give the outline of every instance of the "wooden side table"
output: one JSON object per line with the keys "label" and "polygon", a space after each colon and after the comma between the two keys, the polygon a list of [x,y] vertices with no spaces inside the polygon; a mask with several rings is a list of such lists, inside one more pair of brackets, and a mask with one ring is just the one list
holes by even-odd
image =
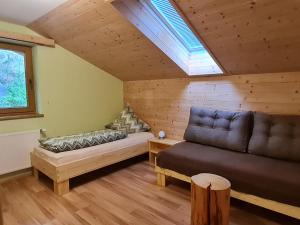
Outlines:
{"label": "wooden side table", "polygon": [[149,141],[149,164],[153,166],[155,165],[156,155],[161,151],[165,149],[178,143],[182,142],[182,141],[170,139],[164,139],[154,138],[150,140]]}

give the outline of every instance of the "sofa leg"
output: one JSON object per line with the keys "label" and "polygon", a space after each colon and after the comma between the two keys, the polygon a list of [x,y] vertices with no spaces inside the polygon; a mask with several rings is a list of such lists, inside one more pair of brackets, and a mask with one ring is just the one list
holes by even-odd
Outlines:
{"label": "sofa leg", "polygon": [[157,173],[157,185],[163,187],[167,186],[166,185],[166,175],[161,173]]}
{"label": "sofa leg", "polygon": [[54,181],[54,192],[58,195],[63,195],[69,192],[69,180],[65,180],[67,181],[59,182]]}
{"label": "sofa leg", "polygon": [[39,178],[39,173],[38,169],[37,169],[33,167],[32,172],[34,177],[38,180]]}

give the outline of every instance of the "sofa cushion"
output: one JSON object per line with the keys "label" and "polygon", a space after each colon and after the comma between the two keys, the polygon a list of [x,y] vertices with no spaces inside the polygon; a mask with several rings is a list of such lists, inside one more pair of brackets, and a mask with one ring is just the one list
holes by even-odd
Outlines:
{"label": "sofa cushion", "polygon": [[254,113],[254,124],[253,133],[250,140],[248,152],[252,154],[260,155],[282,159],[296,161],[300,162],[300,116],[292,116],[270,115],[262,113]]}
{"label": "sofa cushion", "polygon": [[188,126],[186,130],[184,135],[184,139],[190,142],[198,143],[212,146],[224,148],[237,151],[246,152],[250,134],[251,126],[252,112],[234,112],[215,110],[200,108],[192,107],[190,111],[190,116]]}
{"label": "sofa cushion", "polygon": [[182,142],[171,147],[166,150],[159,153],[157,157],[157,166],[164,168],[169,169],[188,176],[192,176],[201,173],[211,173],[219,175],[229,179],[232,184],[232,189],[238,191],[289,204],[300,206],[300,197],[299,193],[300,187],[300,164],[298,163],[259,156],[255,155],[247,154],[241,152],[229,151],[209,146],[187,142]]}

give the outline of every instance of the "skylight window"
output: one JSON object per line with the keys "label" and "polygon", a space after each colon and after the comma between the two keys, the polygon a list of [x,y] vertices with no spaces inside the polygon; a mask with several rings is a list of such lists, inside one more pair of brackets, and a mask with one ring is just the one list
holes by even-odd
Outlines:
{"label": "skylight window", "polygon": [[[191,75],[202,75],[198,73],[209,74],[219,74],[224,73],[209,53],[184,20],[174,7],[169,0],[151,0],[150,3],[156,14],[162,19],[164,23],[170,30],[187,49],[190,54],[190,63],[192,65],[188,74]],[[198,60],[198,66],[196,65]]]}
{"label": "skylight window", "polygon": [[[153,43],[184,71],[188,75],[212,75],[223,74],[223,72],[212,56],[207,50],[202,42],[189,26],[186,22],[184,17],[179,13],[170,0],[115,0],[111,2],[117,10],[122,14]],[[163,62],[161,66],[164,66]]]}

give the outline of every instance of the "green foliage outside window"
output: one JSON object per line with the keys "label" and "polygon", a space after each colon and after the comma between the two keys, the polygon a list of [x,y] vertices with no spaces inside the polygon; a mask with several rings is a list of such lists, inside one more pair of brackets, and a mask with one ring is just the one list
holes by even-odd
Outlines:
{"label": "green foliage outside window", "polygon": [[23,108],[27,107],[27,94],[26,86],[25,63],[25,57],[23,53],[18,52],[4,49],[0,49],[0,108],[4,109],[9,108]]}

